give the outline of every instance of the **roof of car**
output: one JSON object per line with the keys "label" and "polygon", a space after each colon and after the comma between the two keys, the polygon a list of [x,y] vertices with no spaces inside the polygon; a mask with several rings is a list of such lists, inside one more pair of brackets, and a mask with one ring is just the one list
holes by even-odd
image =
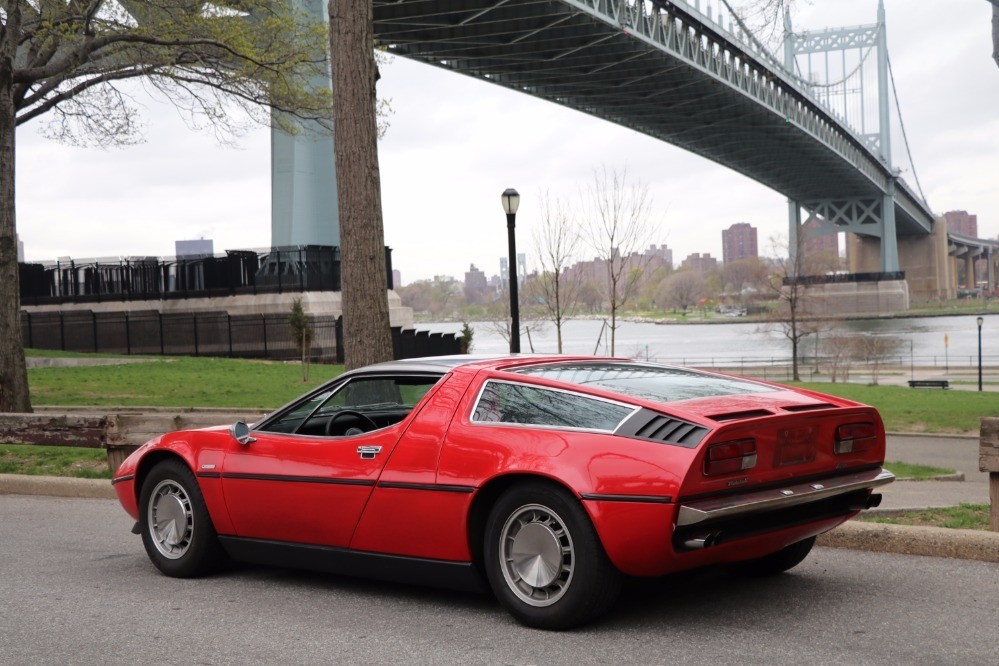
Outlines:
{"label": "roof of car", "polygon": [[390,361],[357,368],[354,372],[447,372],[456,367],[465,365],[487,367],[495,367],[517,361],[527,364],[563,361],[567,362],[594,361],[631,362],[631,359],[600,357],[583,355],[529,354],[470,354],[413,358]]}

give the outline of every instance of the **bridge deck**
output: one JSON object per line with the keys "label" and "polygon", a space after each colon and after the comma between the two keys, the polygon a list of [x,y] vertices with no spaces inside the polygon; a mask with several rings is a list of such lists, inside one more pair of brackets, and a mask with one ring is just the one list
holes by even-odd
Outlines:
{"label": "bridge deck", "polygon": [[[393,53],[452,70],[545,99],[648,134],[733,169],[795,200],[880,198],[888,180],[887,168],[859,139],[800,90],[714,26],[703,24],[674,6],[671,15],[637,15],[632,3],[616,0],[374,0],[376,38]],[[899,234],[928,233],[933,215],[904,186],[896,212]]]}

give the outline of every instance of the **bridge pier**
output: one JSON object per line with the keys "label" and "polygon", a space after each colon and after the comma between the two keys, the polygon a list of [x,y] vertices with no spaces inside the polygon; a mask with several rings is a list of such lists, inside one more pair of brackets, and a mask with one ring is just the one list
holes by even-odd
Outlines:
{"label": "bridge pier", "polygon": [[[956,298],[957,293],[956,272],[953,265],[953,257],[949,256],[946,220],[941,217],[935,222],[931,236],[903,236],[897,240],[898,264],[906,276],[912,301],[936,301]],[[883,240],[872,236],[863,236],[851,233],[847,235],[848,265],[851,273],[864,273],[879,272],[881,265]]]}

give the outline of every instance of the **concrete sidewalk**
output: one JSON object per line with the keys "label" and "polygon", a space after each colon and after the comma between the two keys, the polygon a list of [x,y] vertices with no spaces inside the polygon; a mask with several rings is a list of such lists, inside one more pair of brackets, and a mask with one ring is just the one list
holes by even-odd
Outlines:
{"label": "concrete sidewalk", "polygon": [[964,481],[897,481],[879,490],[883,494],[882,510],[898,510],[934,507],[956,506],[961,503],[989,504],[988,474],[979,471],[979,438],[975,436],[950,436],[892,433],[887,437],[886,461],[925,465],[955,470],[964,474]]}

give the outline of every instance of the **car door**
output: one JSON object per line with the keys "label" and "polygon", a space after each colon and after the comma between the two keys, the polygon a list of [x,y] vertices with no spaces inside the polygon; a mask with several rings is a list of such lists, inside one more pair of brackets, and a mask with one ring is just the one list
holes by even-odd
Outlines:
{"label": "car door", "polygon": [[[381,470],[408,424],[410,411],[440,377],[357,377],[311,395],[251,431],[251,441],[244,445],[233,441],[224,459],[221,475],[226,503],[237,537],[346,547]],[[347,413],[356,415],[348,419],[337,418]],[[370,421],[357,417],[358,412]]]}

